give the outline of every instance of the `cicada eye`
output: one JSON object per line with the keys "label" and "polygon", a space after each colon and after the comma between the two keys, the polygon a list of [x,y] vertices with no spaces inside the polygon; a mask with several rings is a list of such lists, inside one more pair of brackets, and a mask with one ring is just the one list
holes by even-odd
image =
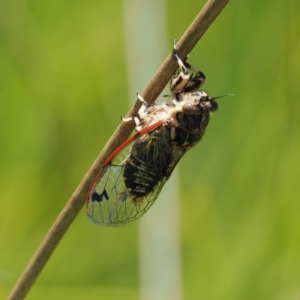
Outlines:
{"label": "cicada eye", "polygon": [[209,98],[210,104],[211,104],[211,108],[210,111],[213,112],[217,111],[218,109],[218,104],[215,100],[215,98]]}

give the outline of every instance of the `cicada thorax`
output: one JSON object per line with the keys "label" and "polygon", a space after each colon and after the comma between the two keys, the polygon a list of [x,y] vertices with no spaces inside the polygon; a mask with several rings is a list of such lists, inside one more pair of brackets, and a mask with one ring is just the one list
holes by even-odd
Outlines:
{"label": "cicada thorax", "polygon": [[[172,129],[174,133],[173,134],[173,140],[174,146],[186,151],[198,143],[201,139],[204,133],[204,128],[194,133],[190,130],[187,128],[191,126],[183,127],[191,123],[195,123],[201,124],[201,116],[199,115],[189,115],[189,116],[182,113],[177,113],[177,118],[178,122],[181,126],[179,127],[175,127]],[[186,130],[182,129],[184,128],[188,130]]]}

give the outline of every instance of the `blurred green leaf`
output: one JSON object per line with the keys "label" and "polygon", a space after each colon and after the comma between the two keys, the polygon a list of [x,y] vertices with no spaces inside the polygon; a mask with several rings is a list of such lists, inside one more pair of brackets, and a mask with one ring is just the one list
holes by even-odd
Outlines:
{"label": "blurred green leaf", "polygon": [[[214,114],[203,141],[183,158],[179,165],[182,229],[182,254],[184,299],[296,299],[300,294],[300,235],[299,224],[300,140],[299,95],[300,45],[299,2],[289,0],[284,3],[267,0],[263,2],[230,2],[191,54],[190,61],[206,73],[208,80],[204,90],[216,96],[232,92],[236,96],[219,99],[219,111]],[[0,195],[1,199],[0,220],[0,299],[7,295],[59,212],[119,122],[119,117],[128,111],[127,69],[124,46],[123,8],[120,2],[106,1],[23,2],[17,1],[3,1],[0,5],[0,144]],[[139,291],[136,225],[118,229],[99,228],[88,222],[83,210],[69,230],[29,294],[27,299],[64,299],[68,297],[74,299],[105,297],[109,299],[138,299]],[[168,4],[168,17],[170,50],[173,38],[179,38],[194,18],[204,2],[194,1],[173,1]]]}

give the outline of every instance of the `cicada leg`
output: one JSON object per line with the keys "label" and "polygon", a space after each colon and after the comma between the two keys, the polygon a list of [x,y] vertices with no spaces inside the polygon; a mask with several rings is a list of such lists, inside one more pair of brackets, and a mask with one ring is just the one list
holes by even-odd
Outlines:
{"label": "cicada leg", "polygon": [[[142,97],[140,93],[140,92],[137,93],[138,101],[139,99],[142,103],[142,105],[138,112],[138,115],[141,119],[147,114],[146,111],[148,104]],[[140,120],[137,116],[132,116],[134,117],[125,118],[121,118],[122,121],[126,122],[130,121],[134,121],[136,126],[135,129],[136,131],[140,131],[142,129],[140,125],[141,121]]]}
{"label": "cicada leg", "polygon": [[[200,71],[191,65],[186,61],[188,57],[187,56],[183,62],[178,55],[176,45],[176,40],[174,40],[173,47],[173,55],[177,62],[179,67],[179,69],[174,75],[171,80],[170,85],[171,92],[175,99],[177,99],[178,94],[190,92],[199,89],[205,82],[205,77],[204,73]],[[187,69],[191,70],[194,73],[190,74],[188,73]]]}

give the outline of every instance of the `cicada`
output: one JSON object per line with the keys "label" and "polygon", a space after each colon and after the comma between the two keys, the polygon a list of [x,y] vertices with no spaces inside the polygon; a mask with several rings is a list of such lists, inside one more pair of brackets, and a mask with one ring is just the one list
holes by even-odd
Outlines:
{"label": "cicada", "polygon": [[134,120],[136,133],[115,150],[108,158],[94,180],[88,192],[86,203],[87,216],[95,223],[99,225],[119,226],[132,222],[139,218],[153,205],[164,185],[171,175],[175,167],[183,155],[200,141],[209,122],[211,114],[219,108],[215,98],[209,97],[207,93],[200,89],[205,82],[205,75],[187,62],[187,58],[181,60],[178,55],[174,40],[173,55],[178,64],[178,68],[171,80],[170,86],[172,101],[168,104],[148,104],[138,93],[138,98],[143,102],[137,116],[122,121],[126,122]]}

